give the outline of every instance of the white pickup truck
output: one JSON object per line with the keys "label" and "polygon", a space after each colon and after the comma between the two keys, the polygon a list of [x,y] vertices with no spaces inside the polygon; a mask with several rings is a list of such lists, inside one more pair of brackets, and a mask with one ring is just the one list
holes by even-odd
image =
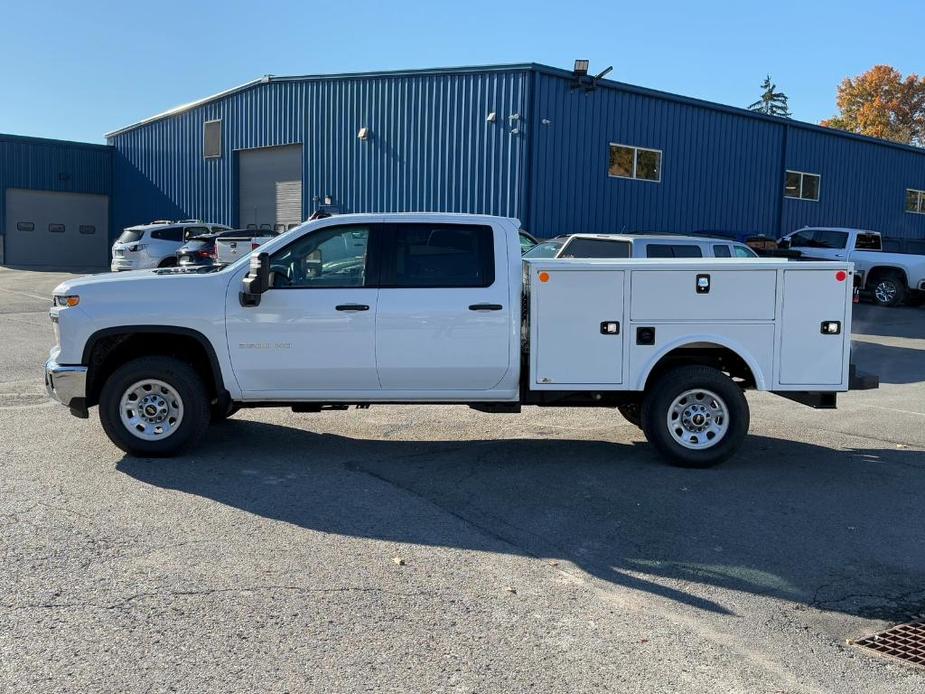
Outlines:
{"label": "white pickup truck", "polygon": [[852,285],[850,263],[722,259],[521,260],[517,220],[475,215],[411,213],[380,215],[344,215],[310,222],[271,240],[247,258],[227,267],[177,268],[91,276],[66,281],[56,288],[50,313],[57,341],[44,368],[48,392],[82,418],[97,404],[103,428],[117,447],[137,456],[170,456],[197,442],[211,420],[227,417],[239,407],[288,406],[300,413],[376,403],[465,404],[480,411],[517,412],[525,405],[616,408],[641,428],[654,447],[675,464],[702,468],[727,458],[742,444],[750,421],[744,389],[771,391],[815,407],[834,408],[836,393],[855,386],[876,387],[875,379],[856,378],[849,364]]}
{"label": "white pickup truck", "polygon": [[919,255],[883,252],[881,235],[877,232],[848,228],[806,227],[784,237],[778,242],[782,248],[789,248],[800,252],[802,258],[854,262],[856,274],[855,283],[859,289],[869,291],[877,304],[884,306],[897,306],[905,301],[917,305],[925,296],[925,256]]}

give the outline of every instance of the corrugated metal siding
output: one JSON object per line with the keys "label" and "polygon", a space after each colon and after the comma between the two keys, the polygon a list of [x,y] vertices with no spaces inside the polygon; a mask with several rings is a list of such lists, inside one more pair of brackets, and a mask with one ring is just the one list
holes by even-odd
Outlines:
{"label": "corrugated metal siding", "polygon": [[[115,147],[115,225],[125,226],[159,217],[193,217],[230,224],[236,223],[236,149],[304,143],[303,211],[308,216],[327,195],[345,212],[426,210],[477,212],[517,216],[524,196],[523,178],[528,70],[456,74],[429,74],[333,79],[275,80],[231,95],[226,98],[113,136],[110,141]],[[202,123],[216,119],[223,119],[223,156],[215,161],[202,159]],[[370,128],[371,138],[361,142],[356,136],[361,127]],[[485,120],[489,112],[497,112],[497,123],[491,124]]]}
{"label": "corrugated metal siding", "polygon": [[[531,211],[532,231],[544,236],[577,232],[663,231],[682,232],[701,230],[728,231],[756,230],[771,233],[775,226],[777,205],[782,187],[775,184],[780,175],[783,127],[777,124],[601,86],[590,94],[582,89],[572,90],[570,80],[538,73],[535,106],[535,147],[532,159],[533,198]],[[608,176],[610,142],[662,150],[662,180],[658,183]]]}
{"label": "corrugated metal siding", "polygon": [[112,147],[43,139],[0,135],[0,233],[4,233],[6,188],[15,188],[110,195],[112,176]]}
{"label": "corrugated metal siding", "polygon": [[[925,216],[903,212],[905,188],[925,188],[925,153],[828,132],[805,125],[759,117],[732,109],[615,83],[602,84],[596,91],[573,90],[568,74],[542,67],[519,66],[452,72],[277,79],[243,88],[201,105],[115,134],[113,223],[116,228],[161,217],[195,217],[230,224],[237,223],[237,150],[303,143],[303,214],[308,215],[328,196],[343,211],[437,210],[493,213],[520,217],[529,230],[542,237],[567,232],[602,232],[628,230],[762,232],[773,236],[806,224],[866,226],[899,236],[925,238]],[[661,183],[612,178],[607,175],[609,142],[663,150]],[[783,198],[784,168],[822,173],[822,198],[819,204]],[[222,158],[202,159],[202,123],[222,119]],[[361,126],[371,129],[367,142],[356,138]],[[497,113],[497,123],[485,122],[489,112]]]}
{"label": "corrugated metal siding", "polygon": [[820,200],[816,202],[785,198],[783,202],[782,231],[787,232],[809,225],[852,226],[875,230],[892,237],[925,239],[925,215],[905,213],[905,193],[908,188],[925,190],[925,151],[919,153],[867,142],[845,139],[834,134],[791,128],[788,138],[787,169],[821,174]]}

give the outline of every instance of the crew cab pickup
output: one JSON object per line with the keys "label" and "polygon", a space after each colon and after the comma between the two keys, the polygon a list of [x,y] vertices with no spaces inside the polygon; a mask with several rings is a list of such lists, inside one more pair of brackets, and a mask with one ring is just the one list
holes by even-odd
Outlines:
{"label": "crew cab pickup", "polygon": [[611,407],[641,428],[655,448],[673,463],[703,468],[733,455],[746,435],[750,419],[745,389],[768,390],[819,408],[834,408],[837,394],[852,386],[876,387],[876,380],[856,378],[849,363],[852,285],[850,264],[843,262],[790,263],[760,259],[521,259],[517,220],[477,215],[409,213],[381,215],[343,215],[309,222],[268,241],[248,257],[226,267],[176,268],[91,276],[66,281],[55,288],[51,314],[57,342],[44,368],[47,391],[82,418],[97,404],[104,431],[119,448],[138,456],[173,456],[198,441],[211,420],[225,418],[240,407],[287,406],[298,412],[367,407],[374,403],[463,404],[487,412],[519,412],[522,406]]}
{"label": "crew cab pickup", "polygon": [[860,290],[870,292],[874,301],[881,306],[897,306],[905,301],[918,304],[925,296],[925,256],[884,252],[881,235],[877,232],[847,228],[812,228],[806,227],[784,237],[779,242],[782,248],[789,248],[800,252],[802,258],[847,261],[854,263],[856,275],[855,282]]}

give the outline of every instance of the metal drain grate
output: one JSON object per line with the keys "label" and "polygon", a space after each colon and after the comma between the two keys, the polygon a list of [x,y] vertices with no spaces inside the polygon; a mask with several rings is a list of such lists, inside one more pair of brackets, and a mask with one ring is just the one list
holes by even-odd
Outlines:
{"label": "metal drain grate", "polygon": [[921,667],[925,667],[925,621],[920,621],[898,625],[880,633],[865,637],[852,642],[855,645],[872,650],[886,656],[912,663]]}

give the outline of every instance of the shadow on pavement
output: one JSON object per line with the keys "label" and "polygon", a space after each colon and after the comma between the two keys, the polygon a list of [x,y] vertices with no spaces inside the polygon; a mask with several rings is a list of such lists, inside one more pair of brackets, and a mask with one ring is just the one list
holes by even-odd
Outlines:
{"label": "shadow on pavement", "polygon": [[204,497],[251,513],[316,531],[381,540],[567,560],[600,579],[715,613],[735,614],[727,593],[716,595],[715,587],[788,599],[801,605],[872,618],[901,620],[925,606],[925,549],[920,511],[925,492],[925,463],[922,452],[896,449],[838,450],[758,436],[750,437],[740,454],[715,470],[682,470],[662,464],[646,446],[575,440],[525,439],[470,441],[404,441],[356,439],[241,419],[215,427],[194,456],[166,460],[122,459],[117,469],[143,482]]}
{"label": "shadow on pavement", "polygon": [[853,308],[852,327],[852,333],[863,335],[890,337],[898,337],[912,339],[925,339],[925,308],[904,306],[888,308],[865,304],[855,304]]}
{"label": "shadow on pavement", "polygon": [[861,371],[876,374],[882,383],[902,384],[915,383],[925,381],[925,341],[920,349],[880,344],[853,339],[851,349],[852,360]]}

